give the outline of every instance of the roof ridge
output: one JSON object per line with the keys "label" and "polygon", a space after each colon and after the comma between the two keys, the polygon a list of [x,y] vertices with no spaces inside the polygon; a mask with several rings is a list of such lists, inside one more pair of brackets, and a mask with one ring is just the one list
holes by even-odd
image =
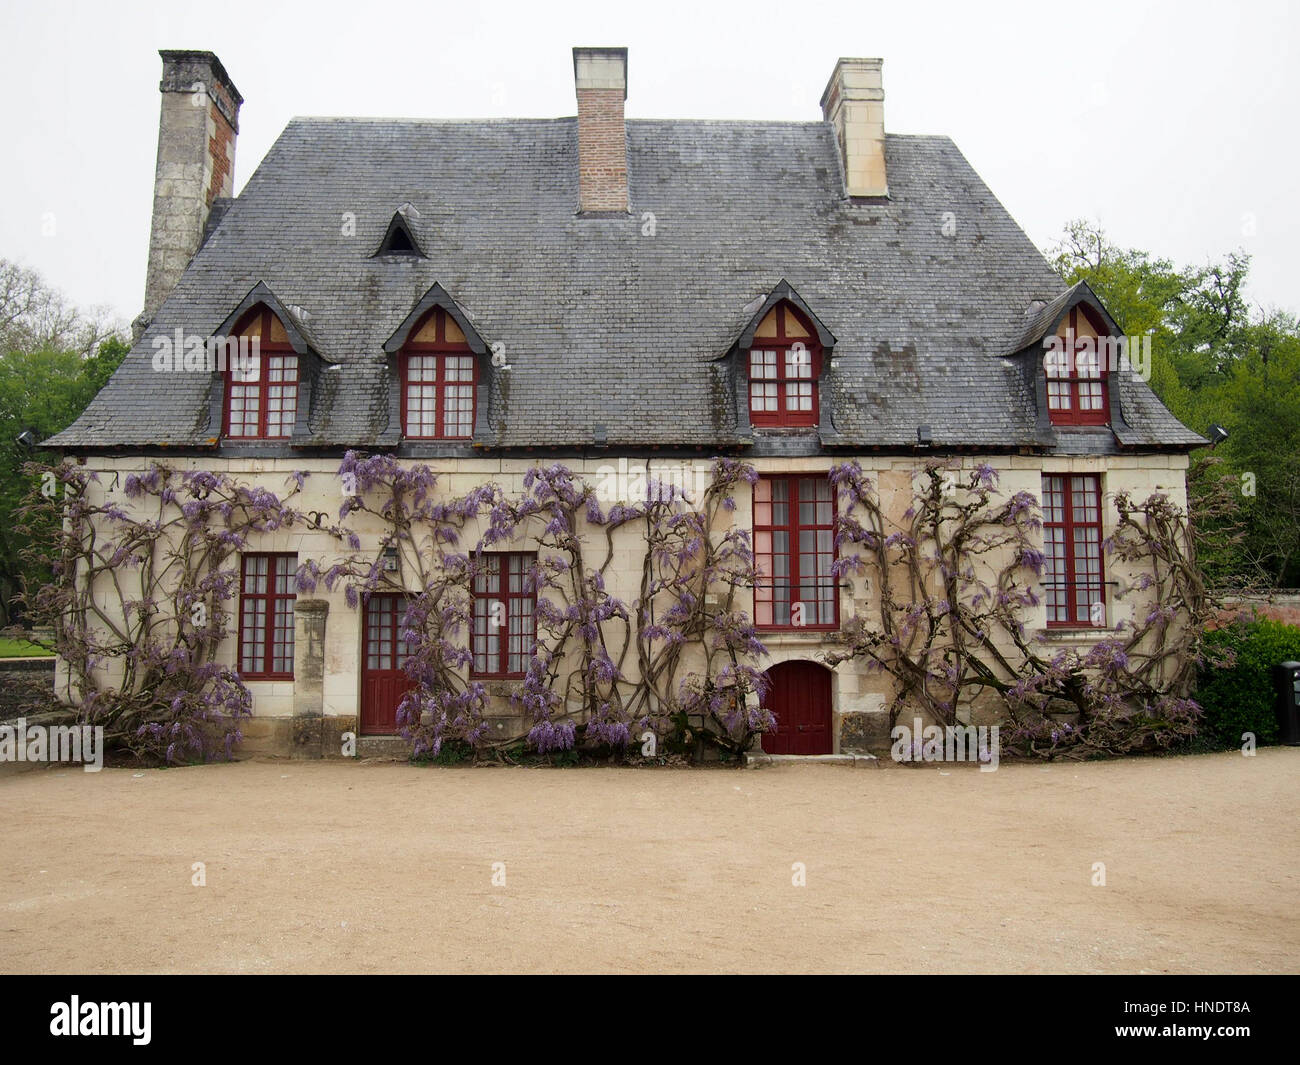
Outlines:
{"label": "roof ridge", "polygon": [[[502,124],[551,124],[576,122],[576,115],[545,117],[514,116],[510,117],[463,117],[328,115],[294,115],[287,121],[285,129],[294,124],[395,124],[432,126],[447,125]],[[735,126],[804,129],[827,127],[824,119],[772,119],[656,118],[628,117],[625,121],[630,126]],[[950,135],[886,132],[886,139],[954,143]]]}

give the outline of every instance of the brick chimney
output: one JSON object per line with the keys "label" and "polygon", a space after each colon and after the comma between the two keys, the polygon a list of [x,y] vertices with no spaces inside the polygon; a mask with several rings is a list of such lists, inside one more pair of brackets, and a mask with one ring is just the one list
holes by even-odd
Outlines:
{"label": "brick chimney", "polygon": [[627,81],[627,48],[574,47],[573,53],[578,115],[579,212],[625,212],[629,210],[626,138],[624,115]]}
{"label": "brick chimney", "polygon": [[882,58],[839,58],[821,99],[824,119],[832,125],[839,145],[847,195],[851,197],[888,197],[884,147],[885,141],[883,115]]}
{"label": "brick chimney", "polygon": [[159,90],[162,94],[152,220],[144,308],[136,324],[137,334],[147,326],[184,271],[201,244],[214,199],[232,196],[238,116],[243,99],[217,57],[210,51],[162,50],[163,72]]}

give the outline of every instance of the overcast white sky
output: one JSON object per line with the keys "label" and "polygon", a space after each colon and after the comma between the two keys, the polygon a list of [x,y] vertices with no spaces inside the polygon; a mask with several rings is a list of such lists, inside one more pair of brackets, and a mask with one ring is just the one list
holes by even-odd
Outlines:
{"label": "overcast white sky", "polygon": [[[1300,312],[1300,254],[1297,11],[1285,2],[1044,4],[875,2],[725,3],[429,2],[261,2],[0,3],[0,98],[6,101],[4,165],[0,169],[0,255],[34,267],[81,304],[109,304],[128,321],[142,306],[159,109],[160,48],[206,48],[218,53],[243,97],[235,186],[240,189],[289,119],[296,115],[451,117],[554,117],[576,113],[570,48],[575,45],[626,45],[629,49],[629,118],[819,119],[819,98],[837,55],[883,56],[887,131],[948,134],[1040,248],[1054,239],[1071,218],[1100,219],[1115,240],[1191,264],[1241,248],[1254,255],[1250,298]],[[54,235],[42,232],[46,213],[54,214]]]}

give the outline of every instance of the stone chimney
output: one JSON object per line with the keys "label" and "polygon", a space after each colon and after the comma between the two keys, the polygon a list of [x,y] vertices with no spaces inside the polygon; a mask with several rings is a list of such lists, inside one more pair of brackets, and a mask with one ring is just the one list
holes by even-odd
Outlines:
{"label": "stone chimney", "polygon": [[883,115],[882,58],[839,58],[821,99],[824,119],[832,125],[839,145],[847,195],[851,197],[888,197],[888,190],[884,148],[885,142]]}
{"label": "stone chimney", "polygon": [[579,212],[584,213],[627,212],[629,208],[626,137],[624,115],[627,81],[627,48],[592,48],[574,47],[573,53],[578,115]]}
{"label": "stone chimney", "polygon": [[162,94],[152,220],[144,308],[136,324],[137,334],[145,329],[182,274],[202,242],[214,199],[232,196],[239,109],[243,99],[231,81],[219,59],[210,51],[164,50],[159,53],[163,61]]}

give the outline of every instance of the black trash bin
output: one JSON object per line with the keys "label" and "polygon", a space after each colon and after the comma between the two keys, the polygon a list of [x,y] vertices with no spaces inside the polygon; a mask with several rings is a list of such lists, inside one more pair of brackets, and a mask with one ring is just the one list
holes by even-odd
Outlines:
{"label": "black trash bin", "polygon": [[1274,666],[1272,671],[1276,696],[1276,710],[1279,729],[1279,743],[1287,745],[1300,746],[1300,662],[1288,661]]}

